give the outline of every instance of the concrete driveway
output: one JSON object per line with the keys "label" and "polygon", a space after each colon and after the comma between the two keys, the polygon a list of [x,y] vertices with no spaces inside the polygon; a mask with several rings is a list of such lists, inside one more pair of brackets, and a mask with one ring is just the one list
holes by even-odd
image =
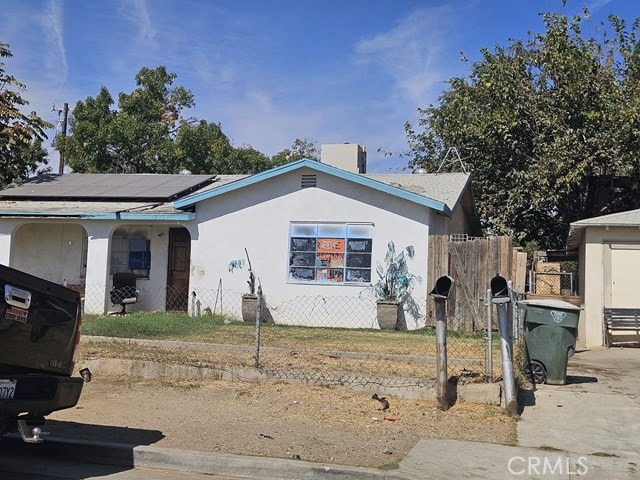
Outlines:
{"label": "concrete driveway", "polygon": [[[596,348],[577,353],[569,361],[567,384],[558,386],[541,385],[536,388],[532,404],[523,406],[522,419],[518,426],[518,442],[520,447],[531,447],[551,452],[556,450],[566,452],[574,461],[583,455],[583,466],[576,470],[592,474],[586,478],[640,478],[640,348]],[[615,468],[618,475],[613,472],[609,468]],[[596,473],[602,471],[602,476]]]}

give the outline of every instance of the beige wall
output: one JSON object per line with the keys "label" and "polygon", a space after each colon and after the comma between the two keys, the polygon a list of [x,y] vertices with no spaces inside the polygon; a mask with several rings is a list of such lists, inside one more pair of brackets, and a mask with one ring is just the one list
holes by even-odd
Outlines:
{"label": "beige wall", "polygon": [[[356,285],[302,284],[288,281],[288,239],[290,222],[361,222],[373,224],[375,230],[373,242],[373,274],[375,278],[375,265],[385,257],[388,242],[393,240],[398,250],[412,244],[415,249],[415,257],[411,262],[412,272],[424,279],[414,290],[415,298],[424,300],[427,295],[428,236],[432,222],[450,221],[446,217],[433,214],[432,210],[393,196],[381,194],[370,189],[326,175],[318,174],[318,188],[300,189],[300,171],[259,183],[250,189],[231,192],[223,196],[201,202],[197,206],[197,232],[192,232],[192,238],[198,239],[192,243],[191,290],[196,290],[199,298],[208,298],[205,292],[221,284],[225,291],[246,292],[246,271],[228,272],[229,261],[244,258],[244,247],[248,249],[255,274],[260,280],[270,306],[281,306],[291,299],[337,297],[358,299],[365,287]],[[341,320],[334,316],[326,319],[318,319],[319,324],[329,325]],[[363,318],[361,326],[371,326],[369,312],[362,311]],[[280,323],[280,307],[271,312]],[[324,314],[325,309],[318,309],[318,315]],[[203,308],[214,306],[203,304]]]}
{"label": "beige wall", "polygon": [[584,325],[582,328],[586,347],[603,346],[603,307],[640,307],[640,296],[636,287],[637,283],[634,279],[640,275],[640,232],[637,228],[621,227],[587,227],[585,231],[580,257],[581,273],[581,289],[584,300],[584,311],[581,320]]}
{"label": "beige wall", "polygon": [[83,248],[86,234],[83,226],[77,224],[56,222],[57,223],[29,223],[21,226],[14,232],[14,253],[11,259],[11,266],[15,268],[41,277],[56,283],[62,283],[66,280],[70,284],[85,283],[81,275],[83,271]]}
{"label": "beige wall", "polygon": [[[144,226],[149,228],[151,241],[152,265],[149,279],[139,279],[137,285],[141,293],[138,303],[127,310],[161,310],[165,309],[168,259],[168,229],[174,224],[150,223],[127,223],[116,221],[30,219],[21,224],[12,225],[13,231],[0,235],[0,244],[10,242],[10,248],[5,249],[11,253],[4,263],[12,267],[57,283],[79,284],[85,286],[85,312],[101,314],[113,309],[108,294],[112,286],[112,279],[109,273],[110,241],[113,231],[120,226]],[[86,276],[84,270],[82,261],[86,258]],[[82,256],[86,248],[86,257]]]}

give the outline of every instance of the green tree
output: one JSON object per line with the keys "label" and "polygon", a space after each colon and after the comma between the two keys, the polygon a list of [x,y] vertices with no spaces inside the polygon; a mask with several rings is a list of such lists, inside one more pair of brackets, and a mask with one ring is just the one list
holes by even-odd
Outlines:
{"label": "green tree", "polygon": [[166,71],[164,66],[152,70],[144,66],[135,77],[137,88],[129,94],[121,92],[118,97],[118,110],[112,110],[114,101],[106,87],[102,87],[96,98],[89,97],[85,102],[80,101],[73,110],[70,122],[71,134],[65,138],[59,137],[56,145],[65,153],[66,163],[76,172],[159,173],[172,173],[179,167],[174,142],[179,127],[187,121],[182,116],[182,110],[194,106],[194,100],[190,91],[180,86],[171,87],[176,75]]}
{"label": "green tree", "polygon": [[[176,173],[187,170],[194,174],[244,174],[255,173],[269,168],[274,165],[267,156],[249,146],[234,148],[218,124],[202,120],[187,119],[181,114],[184,109],[194,106],[195,102],[190,91],[180,86],[172,86],[176,76],[161,66],[153,70],[143,67],[136,76],[137,87],[132,93],[119,93],[117,109],[114,109],[114,99],[104,85],[97,96],[78,102],[73,110],[70,122],[71,132],[69,136],[56,138],[56,145],[64,152],[67,165],[78,173]],[[308,148],[305,142],[297,140],[298,149]]]}
{"label": "green tree", "polygon": [[[11,75],[5,72],[4,62],[0,62],[0,188],[12,182],[18,180],[25,179],[31,174],[50,170],[46,167],[47,161],[47,152],[42,146],[42,141],[47,138],[45,130],[53,126],[48,123],[33,112],[26,114],[20,109],[29,103],[21,96],[26,90],[26,86]],[[0,42],[0,58],[7,58],[12,57],[10,46],[4,42]]]}
{"label": "green tree", "polygon": [[266,170],[272,167],[273,165],[268,156],[262,153],[250,146],[246,145],[236,149],[235,147],[227,159],[227,173],[247,174],[251,174]]}
{"label": "green tree", "polygon": [[274,166],[281,165],[302,159],[302,158],[306,158],[314,160],[319,160],[320,154],[317,146],[317,142],[306,139],[296,139],[293,143],[291,147],[283,150],[274,155],[271,160]]}
{"label": "green tree", "polygon": [[215,173],[219,174],[240,173],[232,170],[227,159],[234,150],[228,138],[222,131],[220,125],[201,120],[193,126],[187,122],[182,122],[175,141],[178,161],[181,170],[187,170],[194,174],[208,174]]}
{"label": "green tree", "polygon": [[406,123],[406,130],[412,157],[411,167],[420,166],[434,172],[450,147],[456,147],[461,154],[466,167],[472,174],[479,213],[487,233],[510,235],[523,244],[536,240],[542,248],[558,248],[565,244],[569,223],[577,220],[640,206],[636,182],[640,149],[639,65],[636,35],[638,21],[628,33],[625,22],[616,17],[609,17],[614,35],[601,41],[582,38],[581,23],[589,15],[585,9],[585,17],[575,16],[570,20],[560,14],[543,14],[545,33],[531,35],[527,42],[512,40],[508,48],[481,49],[482,61],[472,64],[468,78],[454,78],[449,81],[450,88],[442,94],[437,105],[420,110],[419,130]]}

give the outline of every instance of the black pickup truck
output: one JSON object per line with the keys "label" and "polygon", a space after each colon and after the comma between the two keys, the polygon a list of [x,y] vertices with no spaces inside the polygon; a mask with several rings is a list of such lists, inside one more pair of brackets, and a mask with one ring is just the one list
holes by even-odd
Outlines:
{"label": "black pickup truck", "polygon": [[80,293],[63,286],[0,264],[0,289],[2,296],[0,303],[0,436],[8,432],[19,432],[26,442],[39,442],[44,417],[54,411],[73,407],[77,404],[85,381],[82,376],[73,376],[75,352],[79,342],[82,315]]}

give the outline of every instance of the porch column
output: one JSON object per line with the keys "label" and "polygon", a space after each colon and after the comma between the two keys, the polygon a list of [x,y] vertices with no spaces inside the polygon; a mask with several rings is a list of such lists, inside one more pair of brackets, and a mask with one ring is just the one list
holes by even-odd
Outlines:
{"label": "porch column", "polygon": [[108,310],[108,295],[111,285],[108,273],[109,273],[110,238],[113,227],[112,225],[97,224],[95,225],[85,225],[88,238],[87,260],[84,313],[101,314],[105,314]]}
{"label": "porch column", "polygon": [[11,256],[12,236],[16,228],[16,222],[10,221],[4,221],[0,223],[0,264],[7,266],[11,266]]}

